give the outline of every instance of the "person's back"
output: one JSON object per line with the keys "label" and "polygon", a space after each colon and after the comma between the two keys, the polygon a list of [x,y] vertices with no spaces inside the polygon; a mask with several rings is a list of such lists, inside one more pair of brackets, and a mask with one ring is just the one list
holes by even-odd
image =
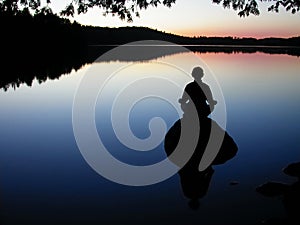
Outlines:
{"label": "person's back", "polygon": [[189,109],[189,104],[194,104],[197,110],[199,116],[206,116],[209,114],[210,114],[209,106],[207,103],[207,98],[204,89],[206,89],[205,85],[208,87],[207,85],[201,82],[200,86],[196,81],[193,81],[186,86],[185,92],[189,95],[191,102],[186,103],[187,105],[186,109],[188,110]]}
{"label": "person's back", "polygon": [[199,116],[202,117],[206,117],[213,111],[214,107],[214,106],[217,102],[214,100],[210,89],[208,85],[202,82],[202,78],[204,74],[202,68],[198,67],[195,67],[192,72],[192,76],[193,76],[195,80],[187,85],[185,89],[185,91],[182,97],[179,101],[181,103],[183,111],[188,114],[189,110],[191,110],[192,105],[193,103],[196,108]]}

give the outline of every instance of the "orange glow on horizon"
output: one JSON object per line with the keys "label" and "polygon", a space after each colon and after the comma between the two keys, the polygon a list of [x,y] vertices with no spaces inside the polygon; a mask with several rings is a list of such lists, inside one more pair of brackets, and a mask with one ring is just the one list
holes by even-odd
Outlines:
{"label": "orange glow on horizon", "polygon": [[172,30],[166,31],[166,32],[182,36],[193,37],[199,37],[203,36],[208,37],[228,37],[251,38],[257,38],[257,39],[273,37],[278,38],[287,38],[300,36],[300,33],[294,32],[291,30],[278,30],[274,31],[270,30],[262,30],[260,31],[258,30],[254,32],[252,31],[245,31],[241,30],[231,31],[229,30],[225,32],[226,31],[215,31],[207,29],[208,30],[190,29],[183,29],[179,30]]}

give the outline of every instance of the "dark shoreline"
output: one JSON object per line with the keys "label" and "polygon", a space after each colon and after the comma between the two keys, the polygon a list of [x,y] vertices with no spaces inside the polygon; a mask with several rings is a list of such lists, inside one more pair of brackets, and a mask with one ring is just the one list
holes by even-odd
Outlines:
{"label": "dark shoreline", "polygon": [[[150,40],[162,41],[166,43],[174,43],[174,45],[156,46],[135,46],[144,49],[140,49],[135,52],[128,52],[102,59],[105,61],[135,61],[152,59],[182,52],[183,50],[204,53],[225,53],[229,54],[244,53],[253,53],[260,52],[268,54],[285,54],[298,57],[300,56],[300,37],[282,38],[266,38],[262,39],[248,38],[224,37],[186,37],[163,32],[144,27],[125,27],[115,28],[84,26],[75,22],[71,22],[67,19],[63,19],[54,14],[38,14],[33,16],[25,13],[13,16],[0,14],[0,25],[2,33],[2,48],[0,54],[2,61],[2,72],[0,82],[0,89],[6,90],[10,87],[17,88],[20,84],[25,83],[30,86],[35,78],[40,82],[44,82],[48,79],[58,79],[61,75],[70,73],[73,69],[78,70],[83,66],[93,62],[101,55],[115,47],[137,41]],[[151,54],[140,54],[146,51],[148,47],[151,47]],[[183,47],[176,48],[176,44]]]}

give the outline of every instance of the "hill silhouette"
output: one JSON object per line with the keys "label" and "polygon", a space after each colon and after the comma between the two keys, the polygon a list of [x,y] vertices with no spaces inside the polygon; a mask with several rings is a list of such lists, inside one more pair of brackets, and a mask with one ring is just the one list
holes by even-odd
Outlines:
{"label": "hill silhouette", "polygon": [[249,46],[270,46],[285,47],[296,46],[300,47],[300,37],[282,38],[265,38],[261,39],[251,38],[225,37],[207,37],[203,36],[197,37],[187,37],[164,32],[145,27],[130,27],[110,28],[86,26],[82,26],[82,27],[86,42],[92,45],[117,45],[124,44],[130,42],[144,40],[162,40],[171,42],[176,44],[183,45],[212,45],[229,46],[231,45],[240,46],[244,45]]}

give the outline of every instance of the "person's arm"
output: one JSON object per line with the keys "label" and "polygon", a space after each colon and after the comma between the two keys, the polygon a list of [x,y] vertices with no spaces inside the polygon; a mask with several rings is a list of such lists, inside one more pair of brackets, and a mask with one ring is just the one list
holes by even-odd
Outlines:
{"label": "person's arm", "polygon": [[180,104],[187,103],[188,99],[188,93],[187,95],[186,91],[184,91],[182,96],[183,97],[178,100]]}
{"label": "person's arm", "polygon": [[207,84],[205,84],[204,88],[203,86],[204,90],[203,90],[206,96],[209,107],[211,112],[213,112],[214,108],[217,103],[217,101],[213,99],[213,96],[211,90]]}
{"label": "person's arm", "polygon": [[209,105],[213,105],[213,106],[217,104],[217,101],[213,99],[213,96],[211,91],[208,85],[205,84],[205,88],[204,92],[205,94]]}
{"label": "person's arm", "polygon": [[188,92],[187,94],[189,88],[189,84],[185,87],[182,97],[177,101],[181,104],[183,104],[188,102],[189,98]]}

